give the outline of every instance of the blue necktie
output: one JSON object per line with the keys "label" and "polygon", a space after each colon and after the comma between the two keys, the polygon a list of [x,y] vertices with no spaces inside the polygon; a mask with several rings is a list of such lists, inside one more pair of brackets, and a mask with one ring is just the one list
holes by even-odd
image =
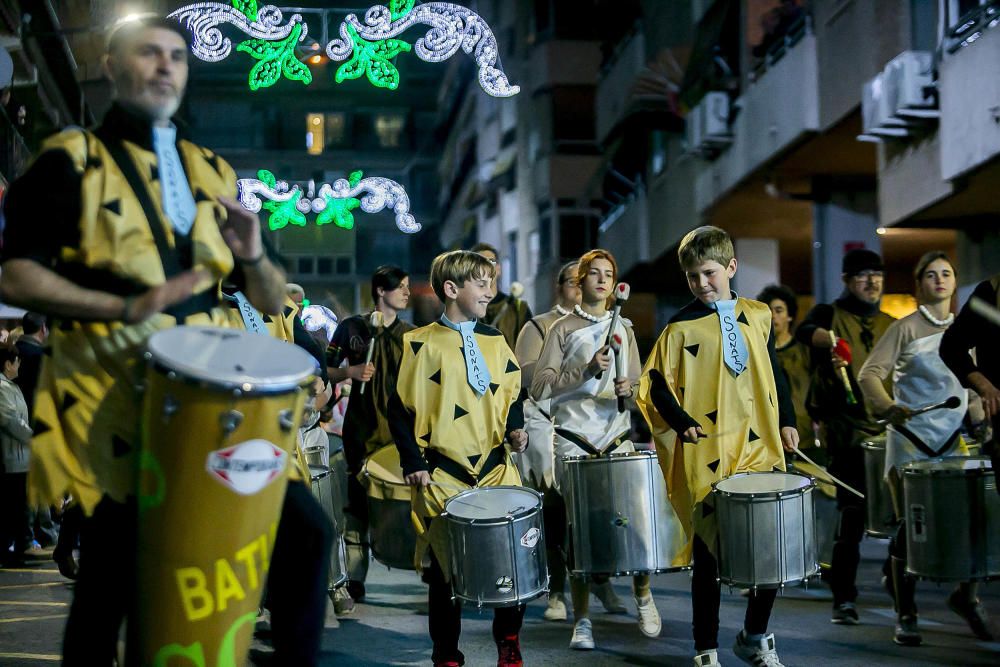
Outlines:
{"label": "blue necktie", "polygon": [[470,386],[478,396],[484,395],[490,384],[491,376],[478,344],[474,331],[476,323],[475,321],[469,321],[458,323],[452,322],[442,314],[441,322],[446,326],[461,333],[462,344],[467,373],[467,379]]}
{"label": "blue necktie", "polygon": [[724,363],[737,376],[745,370],[749,354],[743,334],[736,319],[735,308],[737,299],[723,301],[718,301],[713,304],[719,315],[722,340],[722,354]]}
{"label": "blue necktie", "polygon": [[154,148],[157,158],[162,201],[164,212],[178,234],[187,235],[193,226],[196,215],[196,205],[176,147],[176,128],[172,127],[153,127]]}

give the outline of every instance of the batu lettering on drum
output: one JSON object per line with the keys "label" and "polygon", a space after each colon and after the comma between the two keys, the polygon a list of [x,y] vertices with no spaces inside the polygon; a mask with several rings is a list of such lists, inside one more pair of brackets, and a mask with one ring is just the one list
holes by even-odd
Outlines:
{"label": "batu lettering on drum", "polygon": [[[231,600],[245,600],[248,594],[261,588],[266,576],[277,527],[275,522],[269,531],[238,550],[231,559],[223,558],[216,559],[213,572],[209,575],[199,567],[182,567],[175,570],[175,578],[187,620],[193,622],[205,619],[213,614],[225,611]],[[245,576],[238,576],[237,572]]]}

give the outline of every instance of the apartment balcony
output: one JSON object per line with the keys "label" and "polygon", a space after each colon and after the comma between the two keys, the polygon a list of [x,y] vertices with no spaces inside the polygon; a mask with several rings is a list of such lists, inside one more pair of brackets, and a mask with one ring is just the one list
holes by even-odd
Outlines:
{"label": "apartment balcony", "polygon": [[586,191],[588,185],[602,162],[601,155],[570,155],[556,153],[542,156],[534,164],[533,180],[536,201],[555,199],[579,199]]}
{"label": "apartment balcony", "polygon": [[534,94],[540,90],[554,86],[585,86],[594,84],[600,67],[601,57],[599,41],[554,40],[546,41],[532,49],[524,72],[528,80],[522,94]]}
{"label": "apartment balcony", "polygon": [[597,140],[603,144],[616,126],[626,118],[633,103],[640,101],[633,98],[633,89],[645,65],[645,39],[642,31],[634,31],[622,42],[611,60],[602,70],[597,88],[596,120]]}
{"label": "apartment balcony", "polygon": [[750,175],[819,129],[819,83],[816,39],[808,25],[799,37],[788,41],[780,58],[770,63],[734,102],[735,119],[731,122],[732,143],[715,160],[707,163],[695,181],[695,198],[697,211],[703,212]]}

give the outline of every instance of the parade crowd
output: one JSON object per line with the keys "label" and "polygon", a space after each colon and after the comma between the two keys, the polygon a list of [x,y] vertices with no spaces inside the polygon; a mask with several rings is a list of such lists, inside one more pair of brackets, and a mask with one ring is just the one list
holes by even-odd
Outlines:
{"label": "parade crowd", "polygon": [[[0,349],[0,444],[3,454],[0,537],[3,567],[19,567],[48,545],[63,575],[77,580],[63,646],[65,665],[114,664],[126,619],[125,665],[194,652],[193,644],[145,645],[169,610],[149,610],[136,591],[180,586],[177,612],[192,620],[220,613],[245,596],[255,631],[273,645],[276,664],[317,665],[327,603],[342,615],[364,600],[370,559],[417,571],[427,585],[428,629],[435,666],[465,665],[460,643],[463,604],[491,607],[499,667],[522,665],[524,605],[545,594],[547,622],[573,621],[567,648],[587,652],[599,643],[589,616],[592,593],[610,613],[634,613],[641,635],[659,637],[663,624],[649,585],[652,573],[690,569],[695,666],[720,665],[719,610],[723,582],[746,590],[746,616],[731,650],[745,664],[780,667],[777,644],[768,627],[778,590],[820,574],[833,592],[832,624],[857,625],[859,542],[871,529],[867,450],[880,452],[879,485],[891,505],[883,583],[898,615],[891,640],[908,647],[921,644],[910,536],[934,522],[932,506],[915,527],[903,492],[912,470],[986,470],[1000,399],[995,326],[967,305],[954,315],[958,273],[947,253],[930,251],[912,268],[917,310],[898,321],[881,310],[886,268],[878,253],[858,248],[842,256],[842,295],[798,317],[799,298],[787,287],[772,285],[757,295],[738,295],[731,287],[740,265],[728,232],[710,225],[693,229],[679,242],[677,274],[663,280],[685,281],[693,299],[671,316],[648,355],[641,355],[630,320],[620,313],[629,296],[612,253],[595,248],[563,265],[553,286],[554,308],[536,316],[522,299],[500,291],[502,257],[488,243],[442,253],[429,268],[430,285],[443,306],[439,319],[419,328],[401,318],[410,302],[410,271],[385,264],[370,277],[372,309],[341,319],[327,308],[306,305],[261,233],[259,219],[236,202],[236,173],[220,156],[185,139],[171,120],[181,101],[187,78],[187,34],[174,22],[150,17],[118,27],[109,41],[106,69],[115,86],[115,103],[97,130],[68,129],[51,138],[6,195],[0,297],[30,311]],[[291,401],[275,422],[295,443],[272,454],[287,465],[274,473],[286,485],[260,552],[241,550],[234,561],[263,564],[244,582],[237,567],[215,565],[216,584],[202,584],[189,569],[175,581],[153,582],[141,563],[150,536],[141,529],[162,498],[147,488],[158,469],[145,446],[178,407],[150,414],[147,363],[169,361],[152,343],[178,327],[228,328],[233,339],[212,339],[221,351],[260,334],[306,351],[311,373],[288,384]],[[797,570],[761,575],[778,556],[753,523],[731,519],[745,497],[801,502],[801,531],[808,530]],[[977,583],[1000,572],[958,576],[946,603],[981,640],[993,639]],[[221,428],[222,456],[241,461],[243,442],[224,440],[253,415],[228,403],[220,418],[193,425],[187,447]],[[247,380],[226,386],[227,401],[248,397],[286,370],[251,357],[237,365]],[[812,525],[813,477],[835,490],[837,521]],[[169,380],[189,372],[201,388],[221,381],[192,370],[205,356],[192,347],[180,350]],[[238,472],[272,470],[249,458],[242,469],[209,457],[208,472],[239,489]],[[177,540],[228,529],[207,511],[178,527]],[[1000,277],[980,283],[974,295],[991,307],[1000,306]],[[630,576],[634,600],[620,600],[609,582]],[[632,530],[638,540],[607,558],[607,545]],[[38,224],[33,204],[42,196],[53,201],[45,226]],[[796,539],[783,511],[776,516],[779,543]],[[501,524],[495,544],[476,530]],[[813,550],[826,536],[833,547],[828,555]],[[760,566],[750,577],[739,573],[746,560]]]}

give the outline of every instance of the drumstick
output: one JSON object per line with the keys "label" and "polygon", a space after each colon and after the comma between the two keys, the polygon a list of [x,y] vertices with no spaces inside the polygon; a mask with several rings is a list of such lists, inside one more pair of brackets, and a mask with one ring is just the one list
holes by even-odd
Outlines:
{"label": "drumstick", "polygon": [[[630,295],[630,287],[627,283],[621,282],[616,285],[614,294],[615,298],[609,330],[605,346],[610,346],[612,342],[612,337],[615,332],[623,304],[627,301]],[[595,376],[599,381],[602,377],[603,371],[599,371]]]}
{"label": "drumstick", "polygon": [[[375,339],[378,333],[382,329],[384,322],[384,315],[381,311],[375,310],[370,317],[370,326],[373,330],[371,339],[368,346],[367,355],[365,365],[369,365],[373,357]],[[362,382],[359,391],[362,396],[364,393],[367,382]]]}
{"label": "drumstick", "polygon": [[[621,355],[622,345],[622,341],[621,336],[616,333],[611,336],[611,349],[615,356],[616,378],[624,377],[624,373],[623,360]],[[625,413],[625,397],[617,396],[618,413]]]}
{"label": "drumstick", "polygon": [[972,297],[969,302],[969,307],[975,312],[995,325],[1000,326],[1000,310],[992,306],[984,300],[977,297]]}
{"label": "drumstick", "polygon": [[865,495],[855,489],[837,478],[820,466],[806,455],[796,446],[793,447],[793,451],[804,459],[809,463],[821,470],[825,476],[829,477],[829,480],[823,480],[826,481],[831,481],[837,485],[854,494],[860,498],[865,500]]}
{"label": "drumstick", "polygon": [[[907,420],[927,412],[939,409],[953,409],[958,408],[961,404],[961,399],[957,396],[952,396],[944,401],[912,410]],[[890,420],[886,419],[880,419],[875,423],[882,425],[888,424]]]}

